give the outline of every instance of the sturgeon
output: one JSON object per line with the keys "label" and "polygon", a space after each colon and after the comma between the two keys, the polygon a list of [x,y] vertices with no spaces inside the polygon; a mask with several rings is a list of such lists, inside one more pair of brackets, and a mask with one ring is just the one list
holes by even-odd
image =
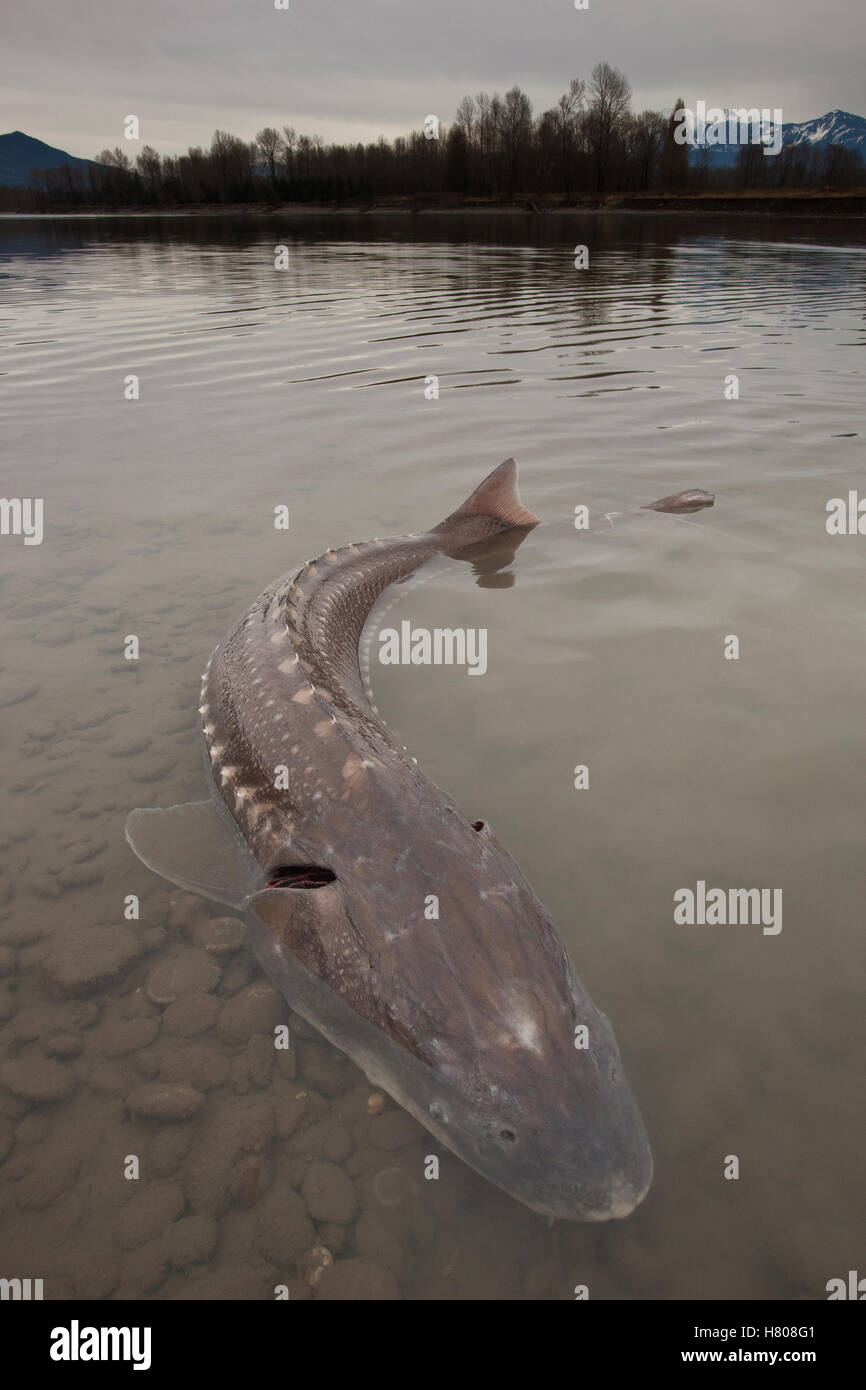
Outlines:
{"label": "sturgeon", "polygon": [[538,520],[521,502],[513,458],[494,470],[458,509],[427,533],[330,550],[267,588],[213,652],[203,675],[200,709],[209,797],[191,805],[133,810],[127,821],[126,838],[144,863],[176,884],[244,913],[250,944],[266,974],[293,1007],[466,1164],[536,1211],[553,1217],[592,1221],[627,1216],[651,1185],[652,1160],[645,1128],[629,1088],[610,1022],[594,1005],[576,974],[554,922],[487,821],[469,820],[393,738],[370,704],[359,666],[358,647],[365,620],[380,593],[438,555],[506,563]]}

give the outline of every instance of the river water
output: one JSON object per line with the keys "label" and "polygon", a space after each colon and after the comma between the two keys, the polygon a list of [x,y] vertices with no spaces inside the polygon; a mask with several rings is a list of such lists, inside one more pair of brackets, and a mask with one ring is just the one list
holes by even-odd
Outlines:
{"label": "river water", "polygon": [[[0,388],[6,497],[44,499],[43,543],[0,537],[3,775],[0,853],[0,1275],[44,1278],[45,1297],[270,1299],[279,1285],[293,1298],[568,1299],[583,1285],[592,1299],[815,1298],[862,1259],[864,758],[863,536],[827,534],[827,501],[866,487],[864,361],[866,243],[856,224],[701,223],[681,218],[363,217],[323,219],[0,219]],[[523,500],[543,520],[495,582],[458,563],[392,592],[388,623],[487,629],[488,671],[372,664],[376,704],[426,770],[472,817],[490,820],[556,918],[583,983],[611,1019],[653,1145],[656,1173],[648,1198],[627,1220],[597,1225],[549,1224],[443,1153],[437,1182],[423,1175],[437,1144],[347,1062],[277,1002],[224,911],[189,898],[143,869],[123,840],[127,810],[203,796],[196,705],[201,668],[224,631],[270,580],[333,545],[419,530],[442,519],[507,455],[519,459]],[[696,886],[782,890],[776,924],[680,925],[673,894]],[[715,507],[687,517],[604,518],[690,486],[715,492]],[[275,1055],[270,1039],[277,1021],[291,1021],[292,1051]]]}

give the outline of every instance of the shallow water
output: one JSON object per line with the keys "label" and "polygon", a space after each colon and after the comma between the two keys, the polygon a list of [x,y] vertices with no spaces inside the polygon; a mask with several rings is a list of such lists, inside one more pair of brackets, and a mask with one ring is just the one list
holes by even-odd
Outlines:
{"label": "shallow water", "polygon": [[[46,1297],[272,1298],[276,1284],[310,1297],[308,1251],[324,1245],[336,1261],[315,1295],[565,1300],[582,1283],[592,1298],[818,1298],[862,1258],[862,903],[865,891],[863,536],[828,536],[825,503],[863,485],[865,249],[855,227],[622,219],[367,219],[230,222],[0,219],[0,383],[6,496],[44,497],[44,543],[1,537],[4,784],[0,869],[0,1276],[44,1278]],[[426,770],[472,816],[490,820],[558,920],[581,978],[613,1024],[653,1145],[657,1173],[648,1198],[628,1220],[597,1226],[548,1224],[443,1154],[439,1182],[425,1181],[423,1159],[438,1146],[389,1101],[378,1114],[363,1075],[304,1029],[276,1059],[266,1035],[287,1016],[222,916],[147,873],[127,848],[122,831],[130,807],[198,799],[204,793],[195,713],[200,670],[226,628],[271,579],[334,544],[417,530],[440,519],[507,454],[519,458],[524,502],[542,517],[505,579],[490,583],[458,564],[392,592],[387,623],[488,629],[489,670],[372,666],[377,705]],[[700,880],[714,887],[783,889],[783,927],[676,925],[673,893]],[[575,506],[601,518],[693,485],[717,493],[714,510],[576,531]],[[123,922],[126,895],[140,895],[140,920]],[[289,269],[274,270],[274,244],[289,245]],[[589,766],[590,789],[573,789],[575,765]],[[139,636],[140,660],[123,659],[127,634]],[[290,506],[288,533],[272,525],[279,504]],[[589,245],[590,269],[573,268],[578,243]],[[123,399],[128,375],[139,376],[140,399]],[[724,399],[728,374],[739,376],[739,400]],[[739,660],[723,656],[728,635],[739,636]]]}

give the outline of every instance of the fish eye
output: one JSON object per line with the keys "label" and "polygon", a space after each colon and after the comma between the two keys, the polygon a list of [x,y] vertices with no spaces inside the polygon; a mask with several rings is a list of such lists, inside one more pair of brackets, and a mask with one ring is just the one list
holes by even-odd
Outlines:
{"label": "fish eye", "polygon": [[486,823],[482,820],[472,820],[470,823],[472,827],[476,832],[480,832],[486,828]]}
{"label": "fish eye", "polygon": [[512,1143],[516,1142],[516,1136],[513,1131],[506,1129],[500,1130],[500,1138],[508,1143]]}
{"label": "fish eye", "polygon": [[272,872],[267,881],[267,887],[299,889],[316,889],[335,881],[336,875],[327,867],[316,865],[293,865],[291,866],[278,866]]}

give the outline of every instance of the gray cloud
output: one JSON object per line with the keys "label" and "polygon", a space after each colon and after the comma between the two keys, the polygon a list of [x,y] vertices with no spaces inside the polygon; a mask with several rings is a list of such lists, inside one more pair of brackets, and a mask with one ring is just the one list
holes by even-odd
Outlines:
{"label": "gray cloud", "polygon": [[586,76],[597,61],[605,59],[624,69],[634,88],[634,107],[670,107],[680,94],[689,106],[702,96],[708,104],[782,107],[786,121],[806,119],[836,107],[866,114],[862,59],[866,25],[862,0],[720,0],[716,5],[683,0],[589,0],[589,11],[576,11],[572,0],[291,0],[289,12],[275,10],[273,0],[64,0],[63,6],[17,6],[5,22],[0,129],[17,128],[83,156],[121,142],[123,116],[138,115],[143,139],[166,153],[209,141],[216,126],[250,139],[263,124],[288,124],[331,140],[387,138],[420,126],[428,112],[448,122],[463,94],[522,85],[538,110],[551,105],[573,76]]}

